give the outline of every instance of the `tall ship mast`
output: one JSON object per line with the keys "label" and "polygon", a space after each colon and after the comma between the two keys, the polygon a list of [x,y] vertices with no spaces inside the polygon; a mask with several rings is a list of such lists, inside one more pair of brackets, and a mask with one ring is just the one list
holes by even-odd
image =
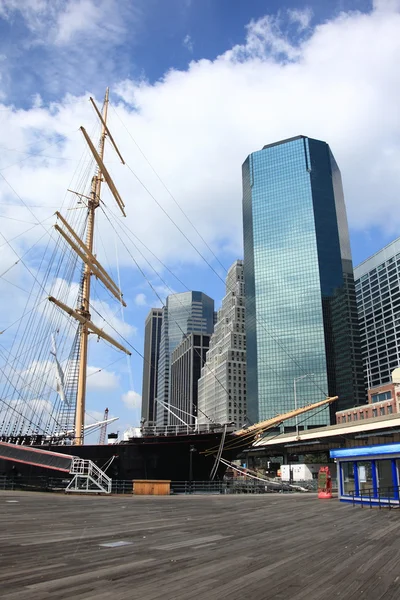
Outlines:
{"label": "tall ship mast", "polygon": [[58,217],[64,227],[54,226],[84,262],[84,270],[81,285],[80,304],[75,310],[50,295],[49,300],[55,304],[79,322],[80,327],[78,382],[77,390],[75,420],[74,445],[80,445],[84,444],[84,428],[88,355],[88,343],[89,335],[93,333],[104,339],[126,354],[131,356],[131,352],[91,322],[90,304],[91,280],[92,274],[101,281],[123,306],[126,306],[121,291],[93,254],[95,215],[101,201],[101,190],[103,180],[107,183],[123,216],[126,216],[123,202],[116,187],[105,166],[104,161],[105,142],[107,134],[123,164],[124,161],[107,126],[107,121],[109,98],[109,89],[107,88],[104,101],[102,113],[98,110],[93,98],[89,98],[101,122],[102,126],[98,153],[84,127],[80,128],[92,154],[97,164],[96,172],[92,179],[90,198],[79,195],[87,201],[87,222],[86,243],[82,241],[77,233],[70,227],[65,219],[57,212]]}

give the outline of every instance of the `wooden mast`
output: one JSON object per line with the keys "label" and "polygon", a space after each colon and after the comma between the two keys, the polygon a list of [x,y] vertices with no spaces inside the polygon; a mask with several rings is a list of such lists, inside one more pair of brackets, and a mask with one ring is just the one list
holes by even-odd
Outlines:
{"label": "wooden mast", "polygon": [[108,137],[121,161],[125,164],[120,152],[107,126],[107,118],[109,99],[109,89],[106,90],[102,114],[98,109],[93,99],[90,100],[101,122],[101,135],[97,151],[83,126],[80,128],[97,165],[95,173],[92,179],[90,197],[74,192],[80,197],[86,199],[88,212],[86,239],[85,243],[59,212],[56,213],[59,223],[54,226],[56,230],[82,260],[84,264],[84,270],[81,285],[80,305],[75,310],[54,297],[49,295],[49,300],[80,323],[80,349],[78,371],[78,381],[75,416],[75,434],[74,445],[82,445],[84,441],[84,426],[88,353],[88,337],[91,332],[126,354],[131,355],[130,351],[96,325],[91,321],[90,306],[91,276],[94,275],[118,300],[122,305],[126,306],[122,292],[99,262],[93,252],[95,212],[100,204],[100,194],[103,181],[107,184],[123,216],[125,216],[125,205],[104,163],[104,152],[106,135]]}
{"label": "wooden mast", "polygon": [[[84,441],[84,428],[86,389],[88,346],[89,329],[86,322],[80,325],[80,355],[75,421],[75,445],[82,445]],[[94,223],[95,219],[95,210],[99,207],[102,178],[102,174],[98,166],[95,175],[92,180],[90,200],[88,200],[88,214],[86,244],[89,251],[93,254]],[[91,270],[90,265],[85,263],[82,286],[82,302],[77,312],[89,322],[91,318],[90,307]],[[103,162],[104,153],[109,96],[109,87],[106,90],[102,115],[102,126],[99,147],[99,156]]]}

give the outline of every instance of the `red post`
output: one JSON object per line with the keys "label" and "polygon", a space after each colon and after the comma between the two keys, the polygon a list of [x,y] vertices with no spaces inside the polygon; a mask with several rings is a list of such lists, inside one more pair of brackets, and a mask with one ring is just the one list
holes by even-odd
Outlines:
{"label": "red post", "polygon": [[332,498],[332,481],[329,467],[321,467],[318,474],[318,498],[323,499],[328,499]]}

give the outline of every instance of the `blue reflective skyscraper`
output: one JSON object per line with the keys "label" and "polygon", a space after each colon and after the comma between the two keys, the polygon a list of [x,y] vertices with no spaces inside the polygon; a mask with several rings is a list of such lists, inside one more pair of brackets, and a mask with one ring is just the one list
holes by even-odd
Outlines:
{"label": "blue reflective skyscraper", "polygon": [[[352,263],[348,229],[340,172],[328,144],[301,135],[293,138],[265,146],[248,157],[243,165],[244,268],[246,293],[247,375],[247,398],[248,416],[254,422],[324,398],[324,394],[339,395],[338,409],[349,407],[365,402],[365,396]],[[307,419],[306,427],[330,423],[329,409],[325,409]]]}

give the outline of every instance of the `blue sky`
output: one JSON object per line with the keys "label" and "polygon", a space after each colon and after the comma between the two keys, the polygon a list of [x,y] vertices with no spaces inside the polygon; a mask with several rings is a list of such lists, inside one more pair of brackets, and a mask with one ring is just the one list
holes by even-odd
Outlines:
{"label": "blue sky", "polygon": [[[242,254],[241,231],[241,165],[248,153],[279,139],[302,133],[329,142],[343,174],[354,261],[355,265],[398,236],[400,221],[398,210],[400,128],[397,101],[399,96],[400,18],[398,0],[263,1],[259,0],[55,0],[0,0],[0,122],[2,129],[0,171],[7,180],[0,180],[0,226],[11,235],[23,234],[12,244],[15,252],[22,252],[39,237],[25,231],[26,226],[6,219],[18,213],[19,220],[50,217],[69,185],[84,146],[78,128],[84,124],[90,132],[96,121],[86,99],[92,93],[100,103],[107,84],[111,89],[110,126],[130,167],[224,279],[224,272],[184,218],[149,166],[148,160],[226,268]],[[110,169],[127,204],[127,226],[177,275],[187,288],[201,290],[215,298],[217,307],[225,291],[222,282],[207,266],[164,215],[129,169],[122,170],[111,150],[107,149]],[[133,382],[129,379],[124,360],[97,376],[99,383],[89,391],[88,411],[101,414],[106,405],[121,418],[121,427],[137,423],[142,364],[136,355],[132,359]],[[160,303],[122,245],[118,251],[124,295],[127,301],[125,335],[140,352],[143,348],[143,323],[150,306]],[[167,292],[186,289],[152,257],[149,259],[162,277],[156,277],[131,244],[129,248],[163,298]],[[97,252],[116,278],[115,242],[107,237],[106,224],[99,225],[104,242]],[[117,357],[114,352],[96,343],[91,366],[104,368]],[[1,272],[11,266],[14,258],[10,245],[0,255]],[[1,281],[3,299],[16,292],[5,280]],[[29,213],[16,194],[34,209]],[[9,277],[22,277],[11,269]],[[124,327],[120,319],[114,325]]]}

